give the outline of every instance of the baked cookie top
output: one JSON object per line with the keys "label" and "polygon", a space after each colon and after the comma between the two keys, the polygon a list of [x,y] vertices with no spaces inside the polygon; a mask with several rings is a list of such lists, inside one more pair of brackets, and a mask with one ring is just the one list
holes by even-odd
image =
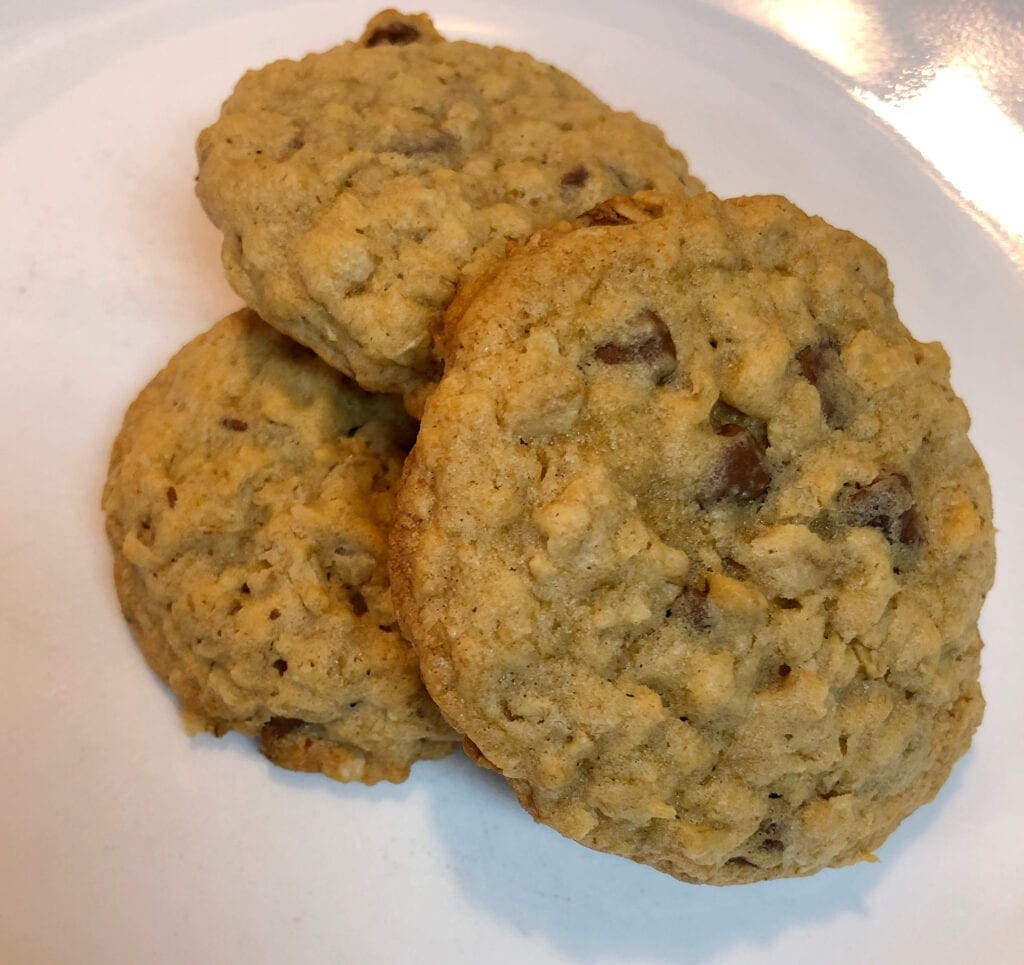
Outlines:
{"label": "baked cookie top", "polygon": [[871,246],[774,196],[721,201],[706,194],[684,200],[647,195],[605,203],[577,223],[536,237],[473,289],[450,319],[445,375],[432,395],[403,479],[392,543],[392,584],[402,624],[419,651],[425,683],[442,711],[511,782],[522,803],[541,820],[584,844],[645,862],[685,880],[726,883],[806,873],[866,857],[910,810],[934,796],[982,717],[977,616],[993,574],[993,528],[987,475],[967,437],[968,412],[950,388],[945,351],[913,340],[897,317],[884,261]]}
{"label": "baked cookie top", "polygon": [[114,446],[103,501],[121,605],[150,664],[181,699],[191,726],[220,733],[232,728],[259,737],[264,754],[283,767],[323,772],[341,781],[404,781],[413,761],[448,754],[456,740],[422,687],[414,654],[397,627],[386,571],[386,533],[392,517],[397,480],[414,428],[397,397],[368,395],[245,310],[225,319],[181,350],[131,405]]}
{"label": "baked cookie top", "polygon": [[615,111],[570,76],[521,52],[441,39],[427,17],[384,11],[372,20],[362,38],[297,61],[281,60],[245,75],[225,103],[218,121],[199,135],[197,193],[211,219],[224,232],[223,261],[232,287],[264,318],[372,391],[410,391],[437,376],[433,339],[460,278],[539,227],[579,214],[610,195],[644,189],[694,191],[699,187],[681,154],[667,145],[660,130],[629,113]]}

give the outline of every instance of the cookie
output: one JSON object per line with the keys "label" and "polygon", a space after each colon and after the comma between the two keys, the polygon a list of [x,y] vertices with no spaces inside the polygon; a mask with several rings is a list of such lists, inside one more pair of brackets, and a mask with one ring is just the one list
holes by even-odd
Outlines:
{"label": "cookie", "polygon": [[369,396],[246,310],[228,317],[181,350],[131,405],[114,446],[103,499],[120,603],[147,661],[181,699],[190,728],[222,734],[230,728],[257,737],[264,755],[284,768],[321,772],[340,781],[403,781],[413,761],[446,756],[458,741],[424,691],[413,652],[397,626],[386,573],[386,542],[401,465],[415,430],[397,397]]}
{"label": "cookie", "polygon": [[605,204],[579,221],[534,239],[473,290],[450,321],[445,375],[431,398],[403,479],[392,542],[392,585],[402,625],[418,649],[425,683],[442,711],[538,819],[585,845],[641,861],[684,880],[722,884],[804,874],[866,858],[910,811],[934,796],[982,718],[977,617],[994,572],[993,524],[987,475],[967,436],[968,412],[950,388],[948,359],[940,345],[915,342],[898,318],[884,260],[869,244],[773,196],[720,201],[706,194],[685,200],[646,195]]}
{"label": "cookie", "polygon": [[614,111],[572,77],[521,52],[441,39],[427,18],[386,11],[372,19],[361,39],[296,61],[282,60],[246,74],[223,106],[219,120],[199,135],[197,193],[211,219],[224,232],[223,261],[230,284],[263,318],[372,391],[410,393],[436,377],[438,366],[433,340],[458,281],[504,250],[507,239],[520,239],[541,226],[575,216],[610,195],[644,189],[695,191],[699,186],[680,153],[667,145],[660,130],[629,113]]}

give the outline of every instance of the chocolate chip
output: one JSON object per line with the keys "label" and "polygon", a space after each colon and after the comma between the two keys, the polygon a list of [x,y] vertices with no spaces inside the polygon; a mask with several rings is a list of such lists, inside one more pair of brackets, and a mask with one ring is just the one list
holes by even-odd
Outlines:
{"label": "chocolate chip", "polygon": [[879,529],[891,543],[906,546],[914,546],[922,542],[923,536],[918,515],[914,503],[914,495],[908,477],[901,473],[891,473],[879,477],[870,484],[855,490],[844,498],[841,510],[843,521],[852,526],[865,526]]}
{"label": "chocolate chip", "polygon": [[360,616],[364,614],[368,611],[368,606],[364,597],[359,591],[354,591],[349,594],[349,601],[353,612],[356,616]]}
{"label": "chocolate chip", "polygon": [[825,379],[830,369],[838,359],[838,346],[836,341],[832,336],[828,336],[817,343],[806,346],[796,356],[803,377],[812,384],[816,386]]}
{"label": "chocolate chip", "polygon": [[711,501],[734,499],[748,502],[756,500],[765,494],[771,485],[772,478],[764,447],[748,429],[736,424],[725,424],[716,434],[726,439],[727,443],[722,451],[716,471],[705,494],[706,498]]}
{"label": "chocolate chip", "polygon": [[274,621],[278,619],[281,614],[279,609],[273,608],[268,615],[269,620]]}
{"label": "chocolate chip", "polygon": [[924,536],[919,517],[915,507],[911,507],[900,516],[897,532],[898,541],[905,546],[915,546],[923,542]]}
{"label": "chocolate chip", "polygon": [[778,666],[778,673],[780,677],[784,678],[789,676],[791,672],[791,668],[789,664],[784,663]]}
{"label": "chocolate chip", "polygon": [[726,556],[721,559],[722,570],[725,575],[737,580],[747,580],[751,578],[750,570],[731,557]]}
{"label": "chocolate chip", "polygon": [[364,40],[364,46],[368,48],[384,45],[403,46],[417,41],[420,37],[419,31],[411,24],[399,21],[379,27]]}
{"label": "chocolate chip", "polygon": [[780,597],[776,597],[774,603],[781,609],[787,610],[800,609],[802,608],[801,603],[795,599]]}
{"label": "chocolate chip", "polygon": [[226,428],[232,431],[239,432],[245,432],[248,428],[248,423],[240,419],[234,418],[226,417],[221,419],[221,424]]}
{"label": "chocolate chip", "polygon": [[288,664],[286,660],[279,658],[273,662],[273,667],[277,670],[280,675],[282,675],[286,672],[288,668]]}
{"label": "chocolate chip", "polygon": [[301,719],[286,717],[273,717],[265,723],[261,729],[261,737],[263,741],[279,739],[302,727],[304,723]]}
{"label": "chocolate chip", "polygon": [[586,183],[590,176],[589,170],[584,165],[580,164],[564,174],[561,179],[561,186],[576,188],[581,187]]}
{"label": "chocolate chip", "polygon": [[827,335],[816,343],[807,346],[795,355],[802,376],[818,390],[822,413],[828,426],[832,428],[841,428],[847,423],[847,410],[849,406],[849,390],[845,382],[839,351],[839,344],[833,336]]}
{"label": "chocolate chip", "polygon": [[708,590],[706,585],[702,587],[691,585],[687,585],[682,588],[672,603],[672,607],[668,614],[678,613],[698,630],[703,631],[709,630],[712,624],[708,600]]}
{"label": "chocolate chip", "polygon": [[676,370],[677,362],[676,347],[669,328],[657,313],[646,308],[635,322],[642,330],[636,337],[625,343],[610,342],[598,346],[595,351],[595,357],[604,364],[611,365],[642,363],[648,366],[655,378],[655,383],[662,386]]}
{"label": "chocolate chip", "polygon": [[595,352],[595,355],[598,359],[606,364],[613,365],[624,364],[635,360],[636,355],[631,346],[621,346],[614,343],[607,343],[598,347]]}
{"label": "chocolate chip", "polygon": [[177,502],[177,494],[174,486],[169,486],[166,491],[166,497],[169,507],[173,509]]}
{"label": "chocolate chip", "polygon": [[741,411],[719,398],[715,403],[709,415],[709,420],[716,433],[720,432],[723,427],[730,424],[741,426],[749,431],[764,448],[768,445],[767,426],[765,421]]}

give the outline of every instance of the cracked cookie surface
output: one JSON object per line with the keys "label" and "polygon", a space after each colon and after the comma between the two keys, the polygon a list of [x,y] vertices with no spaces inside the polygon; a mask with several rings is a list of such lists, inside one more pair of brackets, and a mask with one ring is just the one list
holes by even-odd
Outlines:
{"label": "cracked cookie surface", "polygon": [[246,310],[226,318],[182,349],[132,403],[114,447],[103,500],[120,604],[149,663],[181,699],[189,726],[221,734],[231,728],[256,737],[266,757],[285,768],[322,772],[340,781],[404,781],[414,760],[443,757],[457,742],[422,687],[415,656],[398,629],[386,574],[387,538],[402,461],[416,430],[397,397],[370,396]]}
{"label": "cracked cookie surface", "polygon": [[686,880],[724,884],[806,873],[866,858],[909,812],[935,795],[981,719],[979,611],[994,574],[993,531],[988,477],[967,436],[969,414],[950,388],[948,360],[941,346],[914,341],[896,315],[884,260],[869,244],[775,197],[673,199],[649,195],[611,200],[575,223],[537,235],[460,297],[448,319],[445,375],[428,402],[418,440],[406,466],[392,538],[392,585],[402,624],[418,649],[426,685],[442,710],[538,819],[588,846],[630,857]]}
{"label": "cracked cookie surface", "polygon": [[610,195],[644,189],[695,191],[699,186],[680,153],[667,145],[661,132],[630,113],[614,111],[569,75],[524,53],[440,38],[428,18],[385,11],[371,21],[361,39],[296,61],[282,60],[245,75],[223,106],[219,120],[199,135],[197,193],[211,219],[224,232],[223,261],[231,285],[261,316],[372,391],[411,392],[437,376],[434,337],[459,280],[505,250],[506,242],[585,210]]}

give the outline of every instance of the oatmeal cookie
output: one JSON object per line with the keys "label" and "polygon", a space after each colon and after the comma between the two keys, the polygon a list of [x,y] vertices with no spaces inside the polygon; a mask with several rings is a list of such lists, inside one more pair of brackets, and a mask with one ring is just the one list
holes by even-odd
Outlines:
{"label": "oatmeal cookie", "polygon": [[474,751],[508,778],[521,801],[538,819],[586,845],[641,861],[684,880],[724,884],[808,873],[866,858],[910,811],[935,796],[981,719],[978,616],[994,567],[992,508],[986,473],[967,436],[969,413],[950,387],[948,358],[940,345],[914,341],[898,318],[884,260],[871,246],[778,198],[667,198],[649,194],[606,203],[577,222],[534,238],[460,300],[447,333],[446,367],[405,470],[392,542],[392,584],[402,624],[418,649],[426,687]]}
{"label": "oatmeal cookie", "polygon": [[181,699],[190,727],[220,734],[231,728],[257,737],[265,755],[284,768],[322,772],[340,781],[403,781],[415,760],[445,756],[457,741],[422,687],[413,651],[398,630],[386,573],[386,542],[401,465],[415,430],[397,397],[369,396],[246,310],[229,317],[182,349],[131,405],[114,446],[103,500],[121,606],[149,663]]}
{"label": "oatmeal cookie", "polygon": [[521,52],[441,39],[427,17],[384,11],[371,21],[361,39],[296,61],[282,60],[246,74],[223,106],[219,120],[199,135],[197,193],[211,219],[224,232],[223,263],[233,288],[269,322],[372,391],[410,392],[436,376],[434,337],[459,279],[537,228],[578,214],[610,195],[644,189],[697,191],[683,155],[667,145],[660,130],[629,113],[614,111],[572,77]]}

